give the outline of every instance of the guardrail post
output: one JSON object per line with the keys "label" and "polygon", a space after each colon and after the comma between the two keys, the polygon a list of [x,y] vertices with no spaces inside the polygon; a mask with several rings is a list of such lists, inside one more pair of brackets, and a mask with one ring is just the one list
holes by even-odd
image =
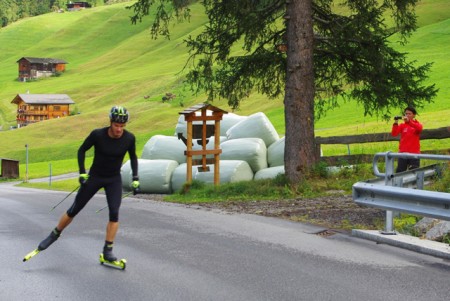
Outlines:
{"label": "guardrail post", "polygon": [[424,171],[419,171],[421,172],[417,172],[416,175],[417,178],[416,183],[417,189],[423,190],[424,186],[424,181],[425,175]]}
{"label": "guardrail post", "polygon": [[390,153],[392,152],[386,152],[385,157],[385,185],[389,186],[393,186],[393,180],[395,172],[394,167],[394,157],[390,156]]}
{"label": "guardrail post", "polygon": [[[402,180],[403,179],[395,179],[394,178],[395,171],[394,168],[394,162],[395,162],[394,158],[390,156],[390,152],[386,152],[385,157],[385,185],[388,186],[398,186],[398,184],[402,186]],[[382,234],[391,235],[396,235],[396,232],[394,230],[393,221],[394,215],[393,211],[389,210],[386,210],[386,216],[385,227],[384,231],[381,231]],[[399,184],[398,180],[400,180],[401,182]]]}

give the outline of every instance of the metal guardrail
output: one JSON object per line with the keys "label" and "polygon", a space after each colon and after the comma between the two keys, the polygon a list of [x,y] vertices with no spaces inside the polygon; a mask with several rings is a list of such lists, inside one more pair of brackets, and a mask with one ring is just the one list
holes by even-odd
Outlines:
{"label": "metal guardrail", "polygon": [[353,185],[353,191],[355,202],[359,204],[386,210],[393,210],[435,218],[439,219],[450,220],[450,194],[441,192],[421,190],[409,188],[403,188],[365,183],[360,182]]}
{"label": "metal guardrail", "polygon": [[[439,219],[450,220],[450,193],[421,190],[424,184],[424,179],[435,175],[438,170],[440,165],[436,164],[421,168],[405,172],[399,173],[394,173],[394,164],[395,158],[410,158],[440,160],[450,161],[450,156],[441,155],[400,153],[384,152],[386,153],[378,153],[374,156],[373,165],[374,174],[380,178],[363,182],[359,182],[353,185],[353,200],[359,204],[386,210],[386,223],[385,230],[381,233],[388,234],[396,234],[393,228],[393,211],[405,212]],[[378,168],[378,161],[381,157],[385,159],[385,173],[380,172]],[[405,188],[405,186],[417,188]]]}

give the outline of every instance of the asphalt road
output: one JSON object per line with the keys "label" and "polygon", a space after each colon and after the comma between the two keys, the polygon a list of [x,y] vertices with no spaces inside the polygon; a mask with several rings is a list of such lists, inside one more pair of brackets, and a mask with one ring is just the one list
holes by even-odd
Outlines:
{"label": "asphalt road", "polygon": [[125,198],[121,210],[121,227],[116,238],[115,254],[128,260],[126,271],[117,270],[99,265],[98,256],[102,249],[108,210],[95,213],[106,204],[103,194],[94,197],[56,243],[27,262],[22,262],[23,256],[35,248],[56,224],[59,217],[71,204],[73,195],[53,211],[48,211],[68,193],[20,188],[7,184],[0,184],[0,300],[10,301],[21,300],[193,300],[346,300],[447,300],[450,286],[450,261],[341,234],[322,237],[316,234],[324,229],[272,218],[249,215],[231,214],[145,200]]}

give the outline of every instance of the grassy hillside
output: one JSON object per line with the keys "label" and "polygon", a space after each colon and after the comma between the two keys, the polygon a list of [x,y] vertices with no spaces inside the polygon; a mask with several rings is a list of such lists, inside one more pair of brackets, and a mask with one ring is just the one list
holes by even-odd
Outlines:
{"label": "grassy hillside", "polygon": [[[153,134],[172,135],[178,118],[178,112],[184,109],[178,103],[183,102],[185,107],[204,101],[204,96],[193,97],[182,83],[183,73],[182,69],[186,61],[187,53],[182,41],[185,37],[199,33],[206,20],[202,14],[202,6],[193,5],[191,21],[173,27],[171,39],[152,40],[149,31],[150,18],[145,19],[143,23],[131,25],[129,19],[131,12],[125,9],[127,3],[94,8],[76,12],[52,13],[20,21],[0,30],[0,126],[4,129],[0,133],[0,157],[16,159],[24,163],[25,155],[25,144],[29,145],[30,161],[38,166],[57,161],[68,171],[76,171],[74,158],[79,145],[92,128],[108,125],[107,114],[111,106],[118,104],[125,105],[132,114],[128,128],[137,135],[139,155],[143,146]],[[421,2],[418,8],[420,29],[411,39],[411,43],[402,48],[420,63],[435,61],[429,82],[435,82],[441,91],[433,104],[420,113],[420,119],[427,128],[447,126],[450,110],[447,100],[450,94],[447,83],[449,72],[447,56],[450,32],[450,2],[442,0],[429,0]],[[15,125],[15,105],[10,104],[15,94],[28,92],[33,93],[67,93],[77,104],[71,108],[80,111],[79,115],[37,123],[17,130],[8,130],[10,125]],[[349,103],[341,106],[316,123],[317,135],[323,136],[387,131],[391,125],[371,117],[364,117],[361,108]],[[24,83],[17,81],[17,60],[23,56],[38,57],[54,57],[68,61],[67,70],[62,76]],[[237,114],[246,115],[261,111],[266,113],[280,134],[284,135],[283,99],[270,100],[258,95],[244,101]],[[172,103],[162,103],[161,98],[167,91],[178,95]],[[224,101],[216,101],[214,105],[226,110],[230,110]]]}

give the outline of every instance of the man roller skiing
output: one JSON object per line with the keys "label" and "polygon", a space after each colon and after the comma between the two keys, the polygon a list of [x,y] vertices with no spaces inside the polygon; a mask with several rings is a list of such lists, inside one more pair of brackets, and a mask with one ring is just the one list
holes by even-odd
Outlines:
{"label": "man roller skiing", "polygon": [[[120,106],[114,106],[111,110],[109,115],[110,119],[110,126],[93,130],[85,140],[78,150],[79,180],[80,184],[80,188],[71,207],[61,217],[58,224],[48,237],[40,243],[37,250],[41,251],[46,249],[59,238],[62,231],[71,223],[74,218],[84,207],[93,196],[102,188],[104,188],[109,210],[109,221],[106,228],[105,242],[101,259],[111,262],[117,262],[117,258],[113,253],[113,244],[119,225],[119,210],[122,198],[122,184],[120,171],[125,154],[128,152],[130,158],[133,180],[131,186],[135,194],[139,189],[138,168],[138,162],[136,154],[135,137],[132,133],[124,129],[129,118],[129,114],[125,108]],[[85,153],[94,145],[94,157],[93,162],[88,175],[85,169]]]}

